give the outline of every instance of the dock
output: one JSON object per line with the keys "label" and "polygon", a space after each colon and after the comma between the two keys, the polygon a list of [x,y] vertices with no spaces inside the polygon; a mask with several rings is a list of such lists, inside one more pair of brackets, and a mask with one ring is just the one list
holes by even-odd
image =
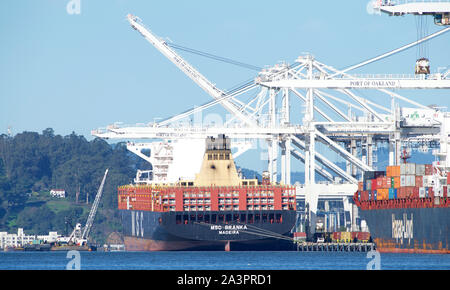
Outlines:
{"label": "dock", "polygon": [[307,242],[303,243],[297,243],[297,251],[310,252],[316,252],[320,251],[327,252],[368,252],[376,249],[376,245],[373,243],[322,243]]}

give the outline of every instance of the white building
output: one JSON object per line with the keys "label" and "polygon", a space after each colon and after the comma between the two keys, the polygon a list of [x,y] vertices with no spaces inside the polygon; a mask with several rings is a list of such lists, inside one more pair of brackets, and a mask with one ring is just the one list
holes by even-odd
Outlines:
{"label": "white building", "polygon": [[19,228],[17,234],[9,234],[6,232],[0,232],[0,249],[4,249],[6,247],[20,247],[24,245],[32,243],[35,240],[40,240],[47,243],[55,242],[58,236],[57,232],[51,232],[47,235],[25,235],[23,228]]}
{"label": "white building", "polygon": [[65,190],[61,189],[52,189],[50,192],[50,193],[52,197],[65,198]]}

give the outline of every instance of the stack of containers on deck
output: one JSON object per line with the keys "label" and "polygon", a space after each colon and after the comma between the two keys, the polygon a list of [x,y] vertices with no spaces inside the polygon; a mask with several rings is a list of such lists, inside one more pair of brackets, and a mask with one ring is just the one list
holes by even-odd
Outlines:
{"label": "stack of containers on deck", "polygon": [[390,185],[388,199],[395,199],[399,198],[399,191],[401,184],[401,166],[388,166],[386,170],[386,175],[390,182]]}
{"label": "stack of containers on deck", "polygon": [[433,175],[433,166],[430,164],[405,163],[397,166],[387,166],[386,172],[379,171],[365,172],[363,179],[358,185],[358,199],[362,201],[375,200],[400,199],[430,198],[439,197],[448,197],[450,194],[450,171],[447,175],[447,180],[442,180],[442,183],[438,185],[438,191],[434,193],[434,186],[436,181]]}

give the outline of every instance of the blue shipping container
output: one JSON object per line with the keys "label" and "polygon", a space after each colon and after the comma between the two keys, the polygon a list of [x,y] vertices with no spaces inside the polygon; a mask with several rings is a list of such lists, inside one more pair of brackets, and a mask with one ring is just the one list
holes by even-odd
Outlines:
{"label": "blue shipping container", "polygon": [[394,199],[395,197],[394,189],[393,188],[389,188],[389,199]]}

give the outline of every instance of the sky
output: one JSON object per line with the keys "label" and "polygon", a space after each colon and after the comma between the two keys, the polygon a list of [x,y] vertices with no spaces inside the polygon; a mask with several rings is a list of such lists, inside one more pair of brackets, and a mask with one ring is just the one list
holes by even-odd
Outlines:
{"label": "sky", "polygon": [[[74,131],[92,140],[91,130],[104,127],[115,122],[127,124],[145,123],[171,116],[211,100],[209,96],[131,28],[126,19],[128,12],[137,15],[156,34],[177,44],[262,67],[284,61],[292,64],[298,56],[308,52],[321,62],[337,68],[344,68],[417,40],[416,20],[414,16],[392,17],[385,15],[373,15],[367,12],[367,1],[355,0],[337,1],[333,0],[315,1],[281,0],[229,0],[225,1],[197,0],[186,1],[178,0],[153,1],[149,0],[79,0],[80,11],[69,11],[67,7],[72,0],[1,0],[0,5],[0,134],[7,132],[9,126],[13,135],[25,131],[41,132],[51,126],[56,134],[67,135]],[[220,88],[226,89],[256,76],[257,72],[179,52],[197,69]],[[417,52],[414,48],[357,70],[353,73],[413,73]],[[450,66],[450,32],[430,41],[428,45],[432,71]],[[420,103],[450,106],[448,92],[419,90],[403,94]],[[429,33],[440,30],[429,17]]]}

